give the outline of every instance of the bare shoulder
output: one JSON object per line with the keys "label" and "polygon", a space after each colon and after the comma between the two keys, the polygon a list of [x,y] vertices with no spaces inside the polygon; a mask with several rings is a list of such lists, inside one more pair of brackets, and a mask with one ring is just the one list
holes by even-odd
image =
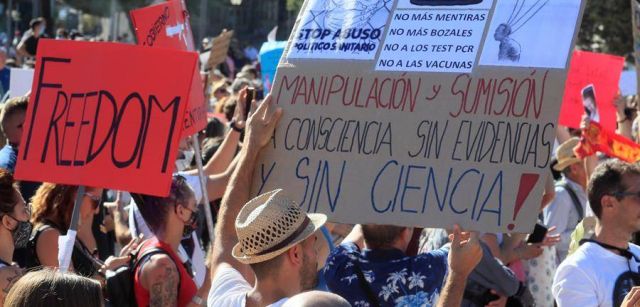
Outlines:
{"label": "bare shoulder", "polygon": [[166,254],[154,254],[143,264],[141,272],[140,272],[143,285],[148,289],[153,284],[158,281],[165,281],[171,279],[177,278],[178,274],[178,270],[174,262],[171,257]]}

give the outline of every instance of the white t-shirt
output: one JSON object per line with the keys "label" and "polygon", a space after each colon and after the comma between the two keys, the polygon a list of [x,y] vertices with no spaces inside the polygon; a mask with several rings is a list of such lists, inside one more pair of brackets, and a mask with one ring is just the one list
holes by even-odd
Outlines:
{"label": "white t-shirt", "polygon": [[[619,305],[633,285],[630,278],[624,278],[623,274],[629,272],[629,268],[637,273],[640,263],[633,257],[629,259],[608,250],[595,243],[586,242],[570,256],[559,266],[554,278],[552,290],[558,306],[614,306],[614,296]],[[629,244],[630,250],[636,257],[640,257],[640,246]],[[636,279],[636,285],[640,285],[640,279]],[[635,278],[640,278],[637,274]]]}
{"label": "white t-shirt", "polygon": [[[217,269],[212,282],[208,298],[208,307],[215,307],[219,306],[232,307],[245,307],[246,301],[246,294],[253,288],[243,277],[240,272],[233,268],[228,266],[222,266]],[[268,306],[275,307],[281,307],[289,298],[284,298]]]}

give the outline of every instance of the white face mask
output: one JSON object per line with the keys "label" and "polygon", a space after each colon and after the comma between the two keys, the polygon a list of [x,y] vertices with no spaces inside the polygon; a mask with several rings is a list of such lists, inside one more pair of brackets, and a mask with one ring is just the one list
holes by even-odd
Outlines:
{"label": "white face mask", "polygon": [[188,168],[191,164],[195,155],[195,154],[194,150],[190,149],[191,150],[182,150],[179,155],[175,162],[176,166],[176,171],[181,172],[179,171],[183,171]]}

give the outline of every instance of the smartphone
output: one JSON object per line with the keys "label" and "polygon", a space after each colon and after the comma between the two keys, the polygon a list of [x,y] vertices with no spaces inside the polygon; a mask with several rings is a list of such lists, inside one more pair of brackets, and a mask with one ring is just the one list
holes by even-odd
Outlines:
{"label": "smartphone", "polygon": [[535,226],[534,231],[528,236],[527,243],[531,243],[533,244],[542,242],[546,236],[548,230],[545,226],[538,223]]}
{"label": "smartphone", "polygon": [[586,114],[591,117],[597,111],[596,107],[596,103],[595,92],[593,84],[588,85],[582,89],[582,96],[583,104],[585,111]]}
{"label": "smartphone", "polygon": [[247,93],[245,103],[245,119],[248,119],[249,113],[251,108],[251,104],[254,99],[256,99],[256,89],[253,87],[248,87],[247,89]]}

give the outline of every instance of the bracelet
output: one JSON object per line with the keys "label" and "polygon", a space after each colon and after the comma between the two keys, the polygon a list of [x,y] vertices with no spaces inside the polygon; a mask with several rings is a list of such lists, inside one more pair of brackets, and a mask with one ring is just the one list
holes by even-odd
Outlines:
{"label": "bracelet", "polygon": [[234,119],[232,119],[228,124],[229,127],[233,130],[237,132],[238,132],[242,133],[244,130],[244,128],[241,128],[236,125],[236,120]]}
{"label": "bracelet", "polygon": [[194,296],[191,301],[193,303],[197,305],[202,306],[204,302],[204,301],[201,297],[197,296]]}

